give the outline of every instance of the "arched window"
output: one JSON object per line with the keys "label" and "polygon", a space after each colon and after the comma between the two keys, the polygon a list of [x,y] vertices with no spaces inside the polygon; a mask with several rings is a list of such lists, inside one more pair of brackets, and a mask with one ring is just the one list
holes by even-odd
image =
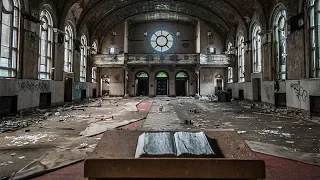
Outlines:
{"label": "arched window", "polygon": [[52,56],[52,51],[53,31],[53,22],[50,14],[47,10],[43,10],[40,14],[40,21],[41,19],[42,23],[40,26],[40,42],[39,49],[40,47],[39,54],[39,79],[50,79],[50,72]]}
{"label": "arched window", "polygon": [[87,44],[87,39],[85,35],[84,34],[81,38],[81,51],[80,68],[80,81],[82,82],[86,82],[86,77],[87,61],[87,51],[88,53]]}
{"label": "arched window", "polygon": [[72,27],[69,25],[68,24],[65,28],[65,56],[64,60],[65,62],[64,67],[64,71],[67,72],[72,72],[73,60],[73,39],[74,37]]}
{"label": "arched window", "polygon": [[[228,83],[233,83],[233,68],[232,67],[228,67]],[[232,49],[231,51],[232,45],[232,44],[230,41],[227,46],[227,54],[232,54]]]}
{"label": "arched window", "polygon": [[238,39],[238,68],[239,78],[239,82],[244,82],[245,80],[244,75],[245,69],[244,65],[245,67],[244,54],[244,37],[242,36],[241,35]]}
{"label": "arched window", "polygon": [[[96,55],[98,51],[98,47],[96,41],[94,41],[92,45],[91,54],[92,55]],[[92,69],[92,82],[96,82],[97,69],[98,68],[94,67]]]}
{"label": "arched window", "polygon": [[96,41],[94,41],[92,45],[91,55],[92,54],[93,55],[97,54],[98,50],[98,47]]}
{"label": "arched window", "polygon": [[0,77],[16,77],[16,73],[18,56],[18,43],[19,45],[18,38],[19,24],[20,19],[19,6],[19,1],[17,0],[2,0],[2,6],[0,6],[0,11],[1,25],[0,29],[1,35],[0,39],[1,41],[1,47],[0,52],[1,56],[0,63]]}
{"label": "arched window", "polygon": [[312,78],[320,77],[320,41],[319,36],[320,30],[319,32],[320,22],[320,1],[318,0],[310,0],[309,3],[309,7],[310,27],[310,39],[311,45],[310,43],[311,48],[311,52],[310,56],[311,58],[311,62],[310,73]]}
{"label": "arched window", "polygon": [[259,25],[257,24],[255,24],[253,28],[252,37],[252,43],[253,61],[253,71],[254,73],[258,73],[261,72],[262,57],[261,50],[261,36],[259,34],[261,31],[261,29]]}
{"label": "arched window", "polygon": [[148,78],[149,77],[147,73],[145,72],[140,72],[136,74],[136,78]]}
{"label": "arched window", "polygon": [[285,10],[281,10],[277,12],[274,19],[274,40],[276,51],[276,66],[277,72],[276,76],[278,80],[285,80],[286,78],[286,65],[287,55],[286,48],[287,28],[286,23],[287,17],[286,12]]}

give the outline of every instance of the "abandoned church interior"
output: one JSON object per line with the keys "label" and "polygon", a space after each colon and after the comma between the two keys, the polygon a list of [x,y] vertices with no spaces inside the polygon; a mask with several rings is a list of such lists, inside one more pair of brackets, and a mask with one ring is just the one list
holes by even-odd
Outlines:
{"label": "abandoned church interior", "polygon": [[[295,169],[305,169],[311,172],[307,179],[320,179],[320,139],[320,0],[183,0],[177,1],[157,0],[0,0],[0,39],[1,43],[0,78],[0,147],[6,152],[0,154],[0,179],[8,177],[44,154],[47,150],[39,148],[34,152],[28,150],[22,153],[19,163],[13,160],[21,151],[14,148],[20,146],[44,145],[49,142],[52,152],[57,148],[72,149],[75,142],[80,150],[79,160],[88,158],[81,153],[87,149],[91,152],[98,142],[96,135],[105,131],[88,136],[82,134],[89,133],[90,123],[98,123],[94,119],[105,119],[110,116],[106,129],[116,129],[120,127],[131,129],[130,124],[138,124],[140,130],[196,130],[204,131],[212,129],[227,130],[232,129],[246,141],[251,149],[260,153],[259,158],[267,159],[263,153],[310,164],[290,167],[299,179],[303,179]],[[272,165],[267,163],[267,179],[295,179],[284,173],[289,171],[274,168],[275,174],[271,173]],[[22,135],[29,140],[18,144],[16,139]],[[19,171],[21,176],[28,179],[29,171]],[[75,138],[80,133],[84,136],[83,143],[78,143],[79,139]],[[271,148],[268,143],[283,149],[266,151]],[[290,158],[286,155],[273,152],[291,151]],[[76,176],[64,177],[58,173],[59,179],[72,179]],[[59,144],[51,147],[49,140]],[[49,179],[55,175],[41,178]],[[144,117],[142,121],[139,112]],[[98,124],[101,128],[105,125]]]}

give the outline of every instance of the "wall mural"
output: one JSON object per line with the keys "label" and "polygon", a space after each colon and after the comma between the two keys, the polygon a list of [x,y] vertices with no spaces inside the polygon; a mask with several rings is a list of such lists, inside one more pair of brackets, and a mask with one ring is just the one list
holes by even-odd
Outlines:
{"label": "wall mural", "polygon": [[50,83],[45,81],[34,82],[24,81],[23,82],[18,82],[17,84],[18,88],[17,88],[19,93],[21,91],[25,92],[29,91],[34,92],[38,91],[42,92],[46,92],[50,91]]}
{"label": "wall mural", "polygon": [[308,94],[308,92],[304,89],[303,85],[302,87],[299,80],[298,83],[293,83],[291,84],[291,88],[293,88],[299,101],[301,101],[301,100],[305,102],[306,102]]}

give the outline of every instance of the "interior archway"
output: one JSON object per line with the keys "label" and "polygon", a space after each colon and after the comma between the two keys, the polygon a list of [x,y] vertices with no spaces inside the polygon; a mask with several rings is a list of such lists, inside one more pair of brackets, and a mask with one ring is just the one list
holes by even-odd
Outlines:
{"label": "interior archway", "polygon": [[146,72],[142,71],[141,71],[137,73],[135,77],[136,77],[135,80],[135,91],[136,96],[148,96],[149,94],[149,76]]}
{"label": "interior archway", "polygon": [[188,85],[189,77],[187,73],[183,71],[181,71],[177,73],[175,79],[175,86],[176,96],[188,96],[189,92],[188,91]]}

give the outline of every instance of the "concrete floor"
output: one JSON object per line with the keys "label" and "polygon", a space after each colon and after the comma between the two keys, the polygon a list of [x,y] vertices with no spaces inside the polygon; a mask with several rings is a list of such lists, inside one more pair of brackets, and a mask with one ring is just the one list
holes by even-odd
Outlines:
{"label": "concrete floor", "polygon": [[[0,134],[0,179],[11,175],[37,159],[41,163],[54,168],[57,164],[62,165],[86,158],[87,154],[91,152],[99,140],[99,136],[88,137],[80,136],[78,134],[91,124],[101,120],[109,124],[123,122],[127,120],[137,119],[146,117],[141,129],[146,130],[200,130],[221,129],[234,130],[238,132],[247,142],[252,149],[259,152],[301,161],[314,164],[320,164],[320,123],[309,121],[291,117],[282,117],[262,114],[255,110],[243,108],[237,103],[208,103],[190,98],[133,98],[131,99],[103,99],[101,107],[94,107],[98,102],[86,104],[90,107],[83,107],[84,110],[75,110],[61,111],[56,116],[54,113],[45,120],[39,122],[14,132]],[[192,124],[186,125],[184,120],[191,120]],[[135,104],[138,104],[140,111],[135,110]],[[197,113],[189,112],[196,109]],[[114,119],[110,119],[111,115]]]}

